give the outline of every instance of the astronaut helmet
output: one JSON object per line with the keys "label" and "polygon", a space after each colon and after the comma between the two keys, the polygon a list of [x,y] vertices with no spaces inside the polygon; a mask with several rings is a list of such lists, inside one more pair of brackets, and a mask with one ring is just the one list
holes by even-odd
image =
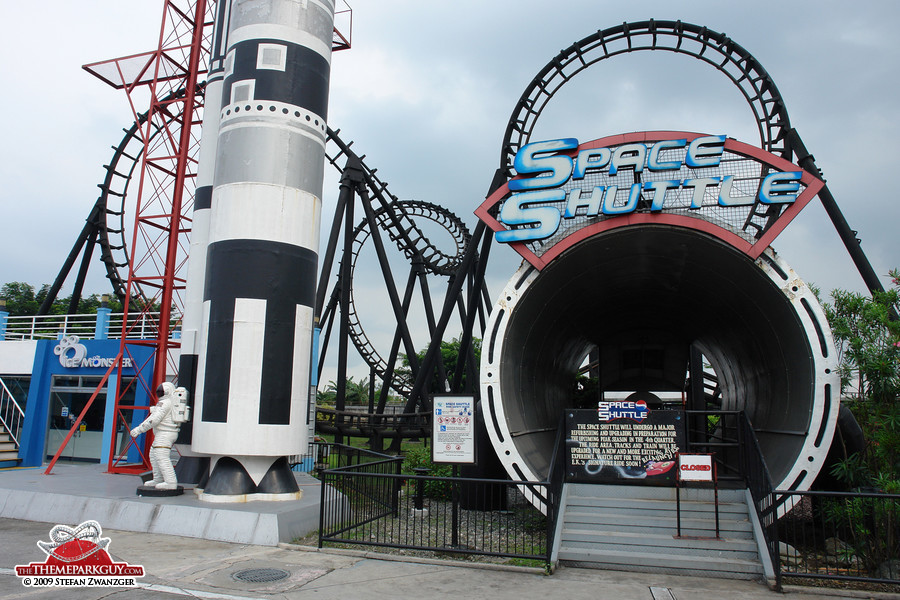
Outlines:
{"label": "astronaut helmet", "polygon": [[158,386],[156,390],[156,394],[158,398],[162,398],[167,396],[171,396],[175,390],[175,386],[172,382],[165,381]]}

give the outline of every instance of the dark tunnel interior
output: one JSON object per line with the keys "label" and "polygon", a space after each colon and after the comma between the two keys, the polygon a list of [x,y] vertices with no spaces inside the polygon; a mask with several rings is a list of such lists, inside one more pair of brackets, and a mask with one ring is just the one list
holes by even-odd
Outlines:
{"label": "dark tunnel interior", "polygon": [[571,404],[573,380],[590,349],[600,348],[599,386],[605,390],[681,390],[684,386],[690,344],[698,346],[719,379],[723,410],[745,410],[754,427],[774,481],[780,482],[797,460],[810,425],[815,392],[815,368],[807,334],[789,298],[769,276],[747,256],[710,235],[678,227],[644,226],[623,228],[595,236],[569,249],[544,269],[519,298],[507,325],[501,360],[500,391],[509,430],[524,461],[539,476],[547,474],[559,416]]}

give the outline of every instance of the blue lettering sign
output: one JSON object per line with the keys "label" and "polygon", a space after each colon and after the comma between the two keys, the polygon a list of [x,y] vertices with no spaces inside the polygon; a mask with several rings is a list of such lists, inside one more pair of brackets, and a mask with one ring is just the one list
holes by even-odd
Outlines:
{"label": "blue lettering sign", "polygon": [[[580,142],[574,138],[564,138],[525,144],[515,156],[514,166],[520,177],[509,181],[508,188],[511,194],[503,203],[497,219],[511,229],[496,232],[496,241],[504,243],[527,242],[545,239],[555,234],[564,218],[626,215],[635,212],[642,200],[649,202],[650,212],[660,212],[668,208],[702,209],[706,197],[722,206],[748,206],[758,201],[764,204],[790,204],[798,198],[803,171],[772,172],[763,177],[755,194],[739,189],[732,174],[719,177],[676,178],[640,183],[631,178],[645,169],[653,173],[720,166],[725,149],[726,135],[698,136],[688,143],[687,139],[661,140],[652,144],[639,142],[623,144],[616,147],[587,148],[577,151]],[[561,189],[567,182],[584,180],[590,172],[601,172],[618,185],[595,185],[587,189]],[[673,199],[682,189],[690,193],[690,205],[683,198],[676,207]],[[621,189],[623,193],[628,185],[627,199],[616,197]],[[626,171],[621,181],[615,180],[620,171]]]}

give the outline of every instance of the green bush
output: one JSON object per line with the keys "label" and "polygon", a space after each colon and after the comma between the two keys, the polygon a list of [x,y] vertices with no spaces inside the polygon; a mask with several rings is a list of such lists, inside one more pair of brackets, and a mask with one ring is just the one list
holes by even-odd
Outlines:
{"label": "green bush", "polygon": [[832,473],[850,487],[875,487],[883,492],[900,493],[900,322],[895,318],[900,308],[900,272],[894,270],[890,272],[894,286],[884,292],[875,292],[871,298],[860,294],[839,290],[832,292],[833,304],[824,306],[838,347],[842,382],[842,401],[847,404],[865,434],[867,448],[859,455],[844,456],[842,461],[833,467]]}
{"label": "green bush", "polygon": [[[849,407],[864,433],[866,442],[863,451],[843,456],[831,469],[831,474],[851,489],[876,490],[883,493],[900,493],[900,321],[895,317],[900,310],[900,272],[895,269],[890,272],[893,286],[884,292],[874,292],[871,297],[838,289],[832,292],[833,303],[824,307],[838,347],[840,363],[842,402]],[[853,498],[824,501],[822,508],[826,519],[835,526],[837,535],[852,546],[855,553],[872,573],[883,561],[900,557],[900,502],[883,498]]]}
{"label": "green bush", "polygon": [[[422,447],[408,448],[404,455],[404,459],[401,469],[403,474],[415,475],[414,468],[427,468],[431,471],[427,475],[437,477],[452,477],[452,466],[445,464],[436,464],[432,463],[430,448]],[[424,492],[426,497],[442,500],[449,500],[451,496],[451,487],[448,481],[425,481]]]}

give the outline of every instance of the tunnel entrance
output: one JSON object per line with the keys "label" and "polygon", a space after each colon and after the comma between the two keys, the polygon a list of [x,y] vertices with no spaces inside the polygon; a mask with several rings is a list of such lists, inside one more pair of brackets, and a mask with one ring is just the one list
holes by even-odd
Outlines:
{"label": "tunnel entrance", "polygon": [[492,313],[482,355],[482,398],[486,403],[485,419],[494,448],[512,479],[537,480],[547,476],[560,416],[573,402],[573,386],[578,370],[592,353],[600,394],[635,391],[676,392],[683,390],[692,346],[717,376],[720,409],[745,411],[757,434],[773,480],[779,488],[803,489],[809,486],[823,463],[831,440],[837,414],[839,385],[830,332],[815,296],[782,259],[769,249],[756,261],[712,235],[684,227],[649,224],[615,229],[590,237],[569,248],[540,272],[525,262],[508,283]]}

